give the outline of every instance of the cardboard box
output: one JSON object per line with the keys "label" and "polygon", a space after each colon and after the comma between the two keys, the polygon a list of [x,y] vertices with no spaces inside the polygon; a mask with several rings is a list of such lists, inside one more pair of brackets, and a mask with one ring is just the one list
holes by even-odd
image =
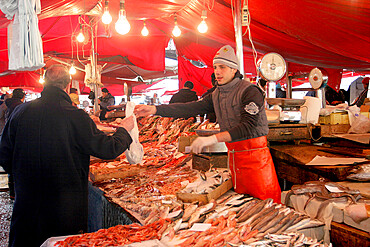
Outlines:
{"label": "cardboard box", "polygon": [[322,124],[349,124],[349,117],[347,112],[344,113],[340,112],[338,113],[332,113],[328,116],[320,116],[319,119],[319,123]]}
{"label": "cardboard box", "polygon": [[89,172],[90,178],[93,182],[97,182],[110,179],[117,178],[123,178],[131,176],[134,176],[140,173],[141,169],[137,166],[133,166],[128,169],[117,168],[106,170],[108,169],[103,169],[92,171]]}
{"label": "cardboard box", "polygon": [[232,183],[231,178],[223,183],[218,187],[214,190],[209,193],[203,194],[183,193],[178,192],[177,195],[176,193],[178,199],[186,203],[190,203],[193,202],[198,201],[199,203],[206,204],[212,200],[212,199],[216,199],[215,200],[232,188]]}
{"label": "cardboard box", "polygon": [[193,141],[199,136],[196,135],[193,135],[189,136],[180,136],[178,139],[178,152],[185,152],[185,147],[190,146]]}

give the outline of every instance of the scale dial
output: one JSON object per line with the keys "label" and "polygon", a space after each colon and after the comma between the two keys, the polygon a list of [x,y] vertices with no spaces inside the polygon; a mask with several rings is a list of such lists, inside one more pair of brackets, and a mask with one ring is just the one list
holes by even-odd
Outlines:
{"label": "scale dial", "polygon": [[286,63],[284,59],[281,55],[277,53],[272,52],[264,55],[261,60],[260,64],[259,69],[263,77],[270,81],[275,81],[279,80],[285,75],[286,71]]}
{"label": "scale dial", "polygon": [[322,85],[324,81],[325,79],[326,81],[327,77],[323,75],[322,71],[320,69],[316,68],[315,68],[311,70],[308,77],[310,83],[313,89],[319,89]]}

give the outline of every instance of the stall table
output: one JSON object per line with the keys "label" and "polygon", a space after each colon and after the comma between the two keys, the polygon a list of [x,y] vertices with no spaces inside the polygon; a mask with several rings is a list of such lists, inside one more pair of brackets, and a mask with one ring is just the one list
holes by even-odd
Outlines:
{"label": "stall table", "polygon": [[[286,184],[285,180],[293,184],[302,184],[309,181],[316,181],[323,177],[327,181],[332,181],[336,182],[343,181],[349,173],[348,173],[352,166],[339,165],[341,166],[307,166],[306,164],[312,160],[317,155],[329,157],[348,157],[348,156],[319,151],[326,148],[309,144],[293,145],[281,143],[277,145],[271,145],[270,149],[274,162],[278,178],[284,180],[284,184],[281,186],[284,191],[291,188],[284,188]],[[369,246],[370,234],[363,231],[341,223],[332,222],[331,227],[331,240],[334,246]]]}
{"label": "stall table", "polygon": [[121,224],[122,225],[128,225],[134,223],[138,223],[139,221],[124,209],[118,205],[112,202],[108,201],[104,194],[105,193],[96,187],[89,181],[89,194],[88,217],[88,232],[94,232],[100,229],[104,229]]}

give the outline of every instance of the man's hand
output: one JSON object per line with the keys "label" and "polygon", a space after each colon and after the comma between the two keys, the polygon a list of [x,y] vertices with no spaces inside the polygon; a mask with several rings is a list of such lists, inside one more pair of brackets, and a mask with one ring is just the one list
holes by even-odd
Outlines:
{"label": "man's hand", "polygon": [[138,117],[145,117],[150,115],[154,115],[155,114],[157,110],[155,106],[143,105],[136,105],[135,107],[134,114]]}
{"label": "man's hand", "polygon": [[213,136],[203,137],[199,137],[194,140],[190,147],[190,149],[193,153],[200,154],[203,148],[204,147],[212,145],[218,143],[218,141],[216,135],[211,135]]}
{"label": "man's hand", "polygon": [[129,116],[131,117],[127,117],[123,119],[119,125],[119,127],[123,127],[124,128],[128,131],[132,130],[134,127],[134,123],[133,116]]}

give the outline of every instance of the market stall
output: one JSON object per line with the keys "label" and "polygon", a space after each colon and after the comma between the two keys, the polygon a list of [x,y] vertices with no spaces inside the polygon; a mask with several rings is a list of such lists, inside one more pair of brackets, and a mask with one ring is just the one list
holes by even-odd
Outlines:
{"label": "market stall", "polygon": [[[350,2],[329,1],[324,4],[320,1],[277,1],[272,4],[267,1],[253,1],[242,5],[241,1],[178,1],[125,1],[106,1],[103,6],[102,1],[65,1],[42,1],[39,18],[40,36],[43,40],[44,58],[47,64],[62,63],[72,67],[76,65],[79,71],[74,79],[81,81],[84,87],[97,78],[84,78],[82,71],[87,72],[91,63],[92,70],[100,69],[103,84],[128,82],[132,85],[156,78],[178,74],[180,86],[187,80],[194,80],[196,93],[201,94],[210,87],[210,76],[214,54],[224,44],[237,44],[243,75],[249,77],[256,76],[262,68],[257,62],[257,58],[272,51],[284,60],[285,70],[277,77],[266,78],[273,83],[279,80],[291,89],[293,79],[306,75],[316,67],[323,68],[329,75],[327,84],[338,91],[343,69],[366,74],[369,68],[369,8],[365,1]],[[264,200],[241,195],[223,195],[228,191],[230,182],[223,172],[198,169],[193,165],[225,168],[225,153],[216,155],[211,152],[197,156],[192,156],[178,153],[176,147],[180,135],[189,136],[194,135],[193,129],[211,128],[189,119],[175,119],[153,117],[140,120],[140,142],[144,145],[145,157],[139,166],[130,166],[124,156],[114,161],[91,162],[90,209],[90,230],[95,231],[101,228],[115,227],[108,230],[101,230],[94,234],[59,239],[61,245],[71,242],[84,241],[105,235],[116,237],[115,233],[130,235],[118,245],[168,236],[166,243],[188,246],[207,241],[215,245],[249,243],[271,244],[277,242],[303,244],[317,244],[323,237],[317,230],[323,223],[310,219],[302,212]],[[331,181],[340,181],[348,175],[348,166],[323,167],[305,166],[315,155],[329,153],[312,146],[297,147],[279,143],[270,146],[279,177],[297,185],[323,177]],[[274,142],[310,142],[325,132],[338,134],[336,126],[330,127],[310,122],[301,123],[300,104],[285,105],[277,118],[272,120],[278,123],[270,126],[269,141]],[[8,31],[4,29],[10,22],[3,13],[0,17],[0,40],[0,55],[1,75],[5,77],[18,72],[8,71]],[[178,51],[179,71],[170,70],[164,65],[165,49],[171,36]],[[115,30],[100,17],[109,11],[115,12],[113,18],[132,23],[131,31],[118,26]],[[194,188],[186,186],[215,178],[210,188],[203,188],[197,200],[204,199],[203,205],[192,203]],[[193,20],[207,19],[210,26],[210,34],[199,34],[195,31]],[[40,70],[27,76],[33,83],[11,85],[41,88],[36,80],[44,73]],[[209,228],[201,232],[191,230],[195,223],[207,223]],[[116,126],[112,123],[98,123],[107,132]],[[142,27],[148,27],[152,35],[144,37],[139,34]],[[182,37],[171,33],[174,25],[184,31]],[[342,118],[342,113],[322,120],[335,125],[335,116]],[[310,229],[311,237],[291,231]],[[0,77],[0,86],[9,86],[10,80]],[[243,27],[233,21],[241,17],[245,18]],[[86,35],[86,41],[75,41],[80,34]],[[2,9],[8,17],[13,12]],[[113,226],[138,222],[129,226]],[[272,83],[268,90],[275,91]],[[198,66],[194,66],[193,61],[198,61]],[[275,65],[268,69],[275,71]],[[333,223],[333,229],[340,228]],[[245,15],[241,16],[241,6]],[[327,245],[331,240],[325,239]]]}

